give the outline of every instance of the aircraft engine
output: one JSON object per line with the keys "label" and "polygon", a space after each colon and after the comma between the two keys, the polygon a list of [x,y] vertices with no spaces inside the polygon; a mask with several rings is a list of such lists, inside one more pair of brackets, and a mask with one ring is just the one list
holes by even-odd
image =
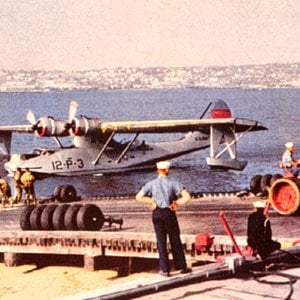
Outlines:
{"label": "aircraft engine", "polygon": [[74,118],[70,123],[69,131],[70,135],[75,136],[82,136],[89,135],[95,133],[100,130],[101,120],[97,119],[89,118],[83,116],[80,118]]}
{"label": "aircraft engine", "polygon": [[67,136],[68,134],[67,127],[67,123],[68,122],[64,121],[57,120],[50,116],[46,116],[48,117],[42,117],[35,122],[32,126],[32,128],[37,136],[41,137],[48,136],[46,137],[56,136],[60,137],[63,136]]}

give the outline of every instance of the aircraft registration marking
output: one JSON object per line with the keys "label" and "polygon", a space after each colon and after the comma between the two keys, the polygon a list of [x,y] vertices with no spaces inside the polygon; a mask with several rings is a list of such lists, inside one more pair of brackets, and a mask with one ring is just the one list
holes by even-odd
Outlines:
{"label": "aircraft registration marking", "polygon": [[198,136],[200,137],[195,137],[195,140],[198,141],[203,141],[208,140],[208,136]]}
{"label": "aircraft registration marking", "polygon": [[65,161],[61,160],[56,160],[51,162],[53,170],[63,170],[64,168],[69,169],[73,166],[77,167],[77,168],[81,169],[84,167],[84,163],[83,159],[80,158],[76,159],[71,158],[73,157],[68,157]]}

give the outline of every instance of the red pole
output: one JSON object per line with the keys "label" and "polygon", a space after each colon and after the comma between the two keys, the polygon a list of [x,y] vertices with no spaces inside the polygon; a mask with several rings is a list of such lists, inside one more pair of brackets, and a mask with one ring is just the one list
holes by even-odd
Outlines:
{"label": "red pole", "polygon": [[235,251],[242,256],[242,253],[240,249],[237,244],[235,239],[228,224],[226,219],[222,212],[221,213],[220,211],[219,216],[223,224],[223,226],[227,234],[230,238],[233,244]]}
{"label": "red pole", "polygon": [[267,217],[268,217],[268,214],[270,205],[270,201],[267,201],[263,214]]}

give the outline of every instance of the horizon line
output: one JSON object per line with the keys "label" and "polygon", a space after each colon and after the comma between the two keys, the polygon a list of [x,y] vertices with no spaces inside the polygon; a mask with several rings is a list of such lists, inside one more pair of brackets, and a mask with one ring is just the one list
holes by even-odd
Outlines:
{"label": "horizon line", "polygon": [[107,69],[111,70],[116,69],[138,69],[136,68],[143,69],[160,68],[164,69],[187,68],[216,68],[220,67],[222,68],[235,67],[256,66],[279,65],[287,65],[300,64],[300,61],[295,61],[293,62],[273,62],[267,63],[239,64],[217,65],[193,65],[171,66],[162,66],[158,65],[154,66],[122,66],[108,67],[96,68],[76,69],[72,70],[56,69],[48,69],[38,68],[34,69],[18,68],[14,69],[0,68],[0,71],[33,71],[31,72],[38,71],[46,71],[67,72],[65,73],[72,72],[88,71],[95,70],[100,70]]}

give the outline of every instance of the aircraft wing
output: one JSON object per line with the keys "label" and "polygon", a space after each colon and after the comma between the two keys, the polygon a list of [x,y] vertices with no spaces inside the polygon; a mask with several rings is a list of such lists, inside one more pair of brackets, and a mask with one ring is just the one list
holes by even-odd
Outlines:
{"label": "aircraft wing", "polygon": [[109,122],[104,122],[100,124],[100,130],[104,133],[116,132],[117,133],[168,133],[177,132],[200,131],[206,133],[210,133],[210,126],[221,126],[225,128],[233,128],[235,132],[253,131],[264,130],[268,129],[261,123],[257,121],[253,120],[237,118],[217,118],[215,119],[198,119],[176,120],[167,120],[133,121]]}
{"label": "aircraft wing", "polygon": [[6,125],[4,126],[0,126],[0,133],[11,132],[28,133],[33,133],[32,125]]}
{"label": "aircraft wing", "polygon": [[[209,119],[194,119],[172,120],[156,120],[136,121],[132,121],[100,122],[99,126],[101,133],[109,133],[113,132],[118,133],[172,133],[179,132],[200,131],[204,133],[209,133],[211,126],[227,128],[232,128],[236,132],[268,130],[262,123],[254,120],[237,118],[211,118]],[[19,133],[35,133],[31,125],[6,125],[4,126],[0,126],[0,133],[18,132]]]}

